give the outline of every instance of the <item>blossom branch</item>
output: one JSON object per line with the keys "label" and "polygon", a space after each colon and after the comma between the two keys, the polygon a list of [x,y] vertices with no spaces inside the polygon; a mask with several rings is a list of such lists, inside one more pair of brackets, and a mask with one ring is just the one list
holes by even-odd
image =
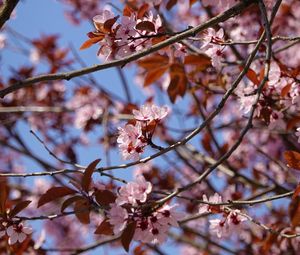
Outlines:
{"label": "blossom branch", "polygon": [[122,67],[131,62],[148,55],[161,49],[174,43],[194,35],[206,29],[237,15],[254,2],[252,1],[246,0],[239,3],[231,8],[227,10],[223,13],[207,21],[202,24],[171,37],[160,43],[156,44],[149,48],[143,51],[135,53],[129,56],[119,60],[114,60],[103,64],[95,65],[91,67],[85,68],[78,70],[69,72],[52,74],[47,74],[41,75],[34,77],[15,83],[8,87],[4,89],[0,90],[0,97],[3,98],[8,94],[22,88],[28,87],[38,82],[58,80],[69,80],[75,77],[81,76],[90,73],[102,70],[113,67],[120,66]]}

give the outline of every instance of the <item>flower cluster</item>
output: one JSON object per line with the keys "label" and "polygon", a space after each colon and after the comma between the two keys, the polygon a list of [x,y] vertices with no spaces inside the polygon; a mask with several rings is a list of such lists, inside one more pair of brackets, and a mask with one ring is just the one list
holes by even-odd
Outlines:
{"label": "flower cluster", "polygon": [[240,210],[235,209],[235,210],[226,209],[224,206],[218,204],[222,203],[222,199],[220,195],[216,193],[214,195],[209,197],[208,199],[206,195],[203,195],[203,200],[204,204],[200,206],[199,211],[200,214],[207,213],[222,213],[223,218],[221,219],[211,219],[209,220],[210,224],[210,228],[209,226],[210,231],[216,235],[220,238],[223,236],[228,236],[229,234],[234,232],[240,225],[240,223],[247,220],[247,218],[241,214]]}
{"label": "flower cluster", "polygon": [[[267,85],[264,87],[256,108],[254,116],[259,118],[265,122],[270,130],[276,129],[277,130],[285,130],[287,127],[287,120],[292,118],[299,111],[300,103],[300,87],[298,81],[290,77],[291,75],[290,71],[283,69],[282,71],[280,66],[276,61],[271,62]],[[249,113],[256,100],[257,95],[256,90],[260,78],[250,77],[251,83],[244,86],[239,86],[236,94],[239,96],[240,108],[245,114]],[[258,74],[263,67],[257,66],[255,71],[251,71]],[[298,136],[298,132],[296,132],[296,136]]]}
{"label": "flower cluster", "polygon": [[111,208],[108,212],[109,223],[113,226],[113,230],[114,234],[118,234],[124,230],[128,224],[135,222],[135,233],[133,239],[137,241],[141,241],[145,243],[161,243],[166,240],[168,231],[171,226],[178,226],[177,221],[182,217],[181,213],[175,211],[176,205],[171,206],[167,205],[163,205],[157,209],[153,206],[147,204],[148,196],[152,192],[152,187],[151,183],[146,181],[143,176],[138,176],[136,182],[130,182],[121,188],[115,203],[111,204]]}
{"label": "flower cluster", "polygon": [[169,112],[169,108],[167,106],[159,107],[152,104],[143,105],[140,110],[133,110],[134,120],[135,118],[134,124],[128,124],[123,128],[119,127],[119,135],[117,139],[122,156],[125,160],[130,159],[134,160],[138,159],[140,154],[144,151],[144,149],[151,140],[154,131],[157,125],[160,121],[166,117]]}
{"label": "flower cluster", "polygon": [[81,48],[82,49],[89,47],[95,43],[97,43],[101,46],[97,54],[106,56],[106,59],[122,58],[135,52],[148,48],[152,45],[151,40],[152,36],[160,32],[162,28],[162,22],[159,15],[154,16],[154,15],[151,11],[147,11],[148,7],[144,6],[136,13],[127,6],[123,13],[120,23],[117,23],[119,16],[115,16],[110,10],[106,9],[101,12],[93,18],[93,21],[96,31],[88,33],[89,40],[84,43]]}

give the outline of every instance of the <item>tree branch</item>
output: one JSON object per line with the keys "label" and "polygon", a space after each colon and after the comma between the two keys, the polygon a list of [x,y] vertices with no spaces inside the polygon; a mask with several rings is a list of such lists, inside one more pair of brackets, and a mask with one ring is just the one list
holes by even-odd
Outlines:
{"label": "tree branch", "polygon": [[18,4],[19,0],[4,0],[4,3],[1,9],[0,10],[0,30],[1,30],[6,21],[10,19],[11,14],[16,6]]}

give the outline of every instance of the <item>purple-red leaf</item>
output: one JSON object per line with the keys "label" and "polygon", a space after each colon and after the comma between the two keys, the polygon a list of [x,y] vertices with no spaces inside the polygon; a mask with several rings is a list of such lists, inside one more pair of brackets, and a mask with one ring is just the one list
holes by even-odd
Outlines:
{"label": "purple-red leaf", "polygon": [[95,194],[95,198],[98,203],[103,206],[108,206],[110,203],[114,203],[116,199],[116,198],[115,194],[108,190],[98,190],[93,194]]}
{"label": "purple-red leaf", "polygon": [[89,191],[90,186],[92,178],[92,175],[97,165],[100,161],[102,159],[98,159],[89,164],[84,173],[82,179],[81,185],[83,190],[87,192]]}
{"label": "purple-red leaf", "polygon": [[90,222],[90,205],[88,201],[86,200],[79,200],[75,202],[74,208],[75,214],[79,221],[83,224],[89,224]]}
{"label": "purple-red leaf", "polygon": [[285,151],[284,153],[284,157],[286,161],[288,164],[288,166],[297,170],[300,170],[300,153],[299,153],[295,151]]}
{"label": "purple-red leaf", "polygon": [[94,233],[95,234],[109,235],[113,235],[114,234],[113,231],[113,226],[109,223],[108,219],[106,219],[102,221],[100,225],[99,225]]}
{"label": "purple-red leaf", "polygon": [[135,28],[138,30],[140,30],[150,32],[155,32],[156,30],[155,31],[155,27],[154,23],[153,23],[150,21],[142,21],[138,23]]}
{"label": "purple-red leaf", "polygon": [[81,196],[77,195],[78,196],[74,196],[69,198],[64,201],[61,207],[61,212],[65,212],[63,211],[72,204],[79,200],[84,200],[85,198]]}
{"label": "purple-red leaf", "polygon": [[8,194],[7,189],[6,181],[0,180],[0,214],[5,213],[6,211],[6,202]]}
{"label": "purple-red leaf", "polygon": [[14,208],[10,211],[9,215],[11,216],[9,217],[13,217],[15,216],[29,205],[32,202],[29,200],[24,200],[26,201],[22,201],[16,204]]}
{"label": "purple-red leaf", "polygon": [[129,247],[134,235],[136,227],[136,222],[130,222],[126,227],[121,236],[121,242],[126,252],[130,251],[129,250]]}
{"label": "purple-red leaf", "polygon": [[46,193],[41,196],[38,202],[38,207],[39,207],[45,204],[53,201],[57,199],[68,195],[75,194],[76,192],[76,191],[70,188],[66,187],[53,187],[49,189],[48,189]]}

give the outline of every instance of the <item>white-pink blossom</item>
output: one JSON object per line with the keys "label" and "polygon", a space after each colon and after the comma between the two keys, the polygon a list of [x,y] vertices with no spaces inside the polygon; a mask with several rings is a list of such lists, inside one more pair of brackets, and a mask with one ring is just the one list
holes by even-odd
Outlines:
{"label": "white-pink blossom", "polygon": [[[211,195],[208,199],[207,197],[204,193],[203,197],[203,201],[206,202],[213,203],[217,204],[222,203],[222,197],[217,193],[215,193],[212,197]],[[199,208],[199,214],[207,213],[208,212],[212,212],[213,206],[208,204],[201,204]]]}
{"label": "white-pink blossom", "polygon": [[139,122],[137,122],[136,125],[127,124],[124,128],[119,127],[119,135],[117,139],[117,141],[120,151],[122,155],[123,159],[127,160],[129,159],[136,160],[138,159],[140,154],[144,151],[144,147],[148,144],[143,141],[142,131],[141,126]]}
{"label": "white-pink blossom", "polygon": [[123,231],[126,226],[127,222],[128,214],[126,210],[120,206],[119,206],[116,204],[111,204],[111,208],[108,212],[108,216],[110,224],[113,225],[113,231],[115,235],[119,234],[122,230]]}
{"label": "white-pink blossom", "polygon": [[223,58],[224,53],[223,55],[224,46],[217,45],[213,45],[213,46],[208,48],[205,52],[211,59],[212,66],[213,66],[218,70],[220,70],[222,65],[221,61]]}
{"label": "white-pink blossom", "polygon": [[209,43],[215,42],[215,43],[224,41],[223,40],[224,35],[224,31],[221,27],[217,32],[212,28],[208,28],[203,35],[202,41],[203,41],[201,48],[206,48],[212,45]]}
{"label": "white-pink blossom", "polygon": [[149,181],[148,183],[143,176],[138,176],[136,181],[134,182],[130,182],[128,183],[119,190],[119,195],[116,200],[116,204],[121,205],[128,203],[135,206],[139,203],[137,202],[143,203],[147,200],[147,196],[151,193],[152,189],[152,185]]}
{"label": "white-pink blossom", "polygon": [[151,120],[159,121],[163,119],[167,116],[170,111],[169,107],[167,106],[160,107],[153,104],[147,104],[141,106],[140,110],[133,110],[133,114],[135,119],[141,121],[153,121]]}
{"label": "white-pink blossom", "polygon": [[26,238],[28,234],[29,236],[32,232],[32,229],[29,227],[25,226],[21,223],[17,224],[19,225],[12,225],[7,228],[6,232],[9,237],[8,241],[9,245],[12,245],[16,243],[17,242],[22,243]]}

